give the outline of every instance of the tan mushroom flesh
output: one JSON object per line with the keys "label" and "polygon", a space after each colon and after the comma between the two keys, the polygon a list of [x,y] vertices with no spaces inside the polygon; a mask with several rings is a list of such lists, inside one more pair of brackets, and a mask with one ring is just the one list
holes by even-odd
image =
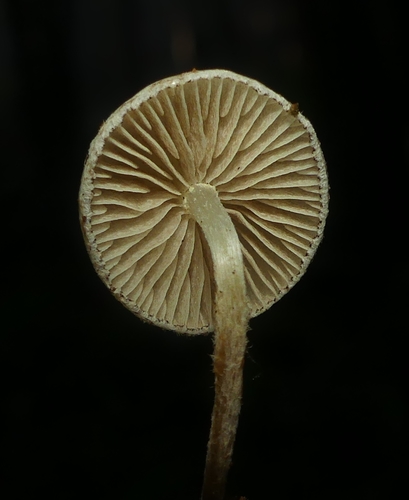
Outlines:
{"label": "tan mushroom flesh", "polygon": [[321,239],[328,207],[328,185],[325,163],[314,129],[294,105],[256,81],[225,70],[192,71],[160,81],[147,87],[117,109],[103,125],[91,145],[83,174],[80,192],[80,209],[83,233],[91,259],[98,274],[117,299],[139,317],[164,328],[191,334],[215,331],[215,399],[202,496],[204,500],[223,498],[240,408],[243,363],[249,319],[263,312],[284,295],[303,275]]}

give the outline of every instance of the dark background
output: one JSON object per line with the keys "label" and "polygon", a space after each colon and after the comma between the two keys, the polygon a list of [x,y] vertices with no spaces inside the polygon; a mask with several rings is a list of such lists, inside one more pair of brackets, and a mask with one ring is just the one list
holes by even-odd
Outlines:
{"label": "dark background", "polygon": [[98,279],[87,256],[78,223],[77,194],[88,145],[109,113],[149,83],[189,69],[224,68],[255,78],[295,103],[313,123],[327,160],[331,189],[330,213],[323,243],[303,280],[267,313],[251,321],[242,412],[229,484],[229,493],[245,495],[249,500],[284,499],[392,499],[408,489],[408,367],[404,318],[407,269],[407,218],[403,219],[409,152],[407,114],[407,30],[403,1],[216,0],[188,1],[142,0],[94,0],[46,1],[0,0],[0,97],[2,237],[1,365],[5,370],[1,383],[5,464],[2,498],[103,499],[199,499],[212,403],[211,336],[186,337],[145,325],[116,302]]}

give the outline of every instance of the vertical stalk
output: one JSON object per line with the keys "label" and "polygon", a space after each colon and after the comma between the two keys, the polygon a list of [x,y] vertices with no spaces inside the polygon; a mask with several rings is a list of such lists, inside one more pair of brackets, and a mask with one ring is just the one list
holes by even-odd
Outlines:
{"label": "vertical stalk", "polygon": [[210,434],[208,445],[202,495],[202,500],[223,500],[228,472],[231,461],[241,404],[243,367],[246,345],[246,336],[249,318],[249,308],[246,294],[243,259],[238,236],[230,217],[219,199],[215,188],[207,184],[196,184],[185,195],[186,207],[201,227],[210,249],[213,264],[215,287],[213,314],[215,327],[214,350],[215,397]]}

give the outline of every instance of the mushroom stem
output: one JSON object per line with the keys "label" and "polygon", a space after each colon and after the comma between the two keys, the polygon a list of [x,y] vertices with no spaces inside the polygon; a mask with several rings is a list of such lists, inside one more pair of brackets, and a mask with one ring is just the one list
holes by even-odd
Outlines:
{"label": "mushroom stem", "polygon": [[215,285],[213,315],[215,328],[214,349],[215,397],[207,454],[202,495],[202,500],[223,500],[227,475],[230,466],[241,404],[243,367],[246,345],[246,336],[250,314],[246,292],[242,252],[237,233],[228,213],[222,204],[214,187],[207,184],[196,184],[184,195],[187,209],[201,227],[209,247],[212,259]]}

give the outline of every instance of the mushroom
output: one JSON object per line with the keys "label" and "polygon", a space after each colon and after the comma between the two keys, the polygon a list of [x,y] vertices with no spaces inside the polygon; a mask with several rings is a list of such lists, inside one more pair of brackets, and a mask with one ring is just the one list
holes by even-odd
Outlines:
{"label": "mushroom", "polygon": [[119,301],[140,318],[163,328],[187,334],[214,332],[215,397],[202,491],[202,500],[221,500],[224,494],[241,404],[243,366],[249,320],[267,309],[284,295],[303,275],[321,240],[328,208],[328,186],[325,162],[315,133],[309,121],[298,111],[298,107],[256,81],[225,70],[194,71],[151,84],[118,108],[102,126],[90,147],[83,174],[79,199],[82,229],[91,260],[99,276]]}

